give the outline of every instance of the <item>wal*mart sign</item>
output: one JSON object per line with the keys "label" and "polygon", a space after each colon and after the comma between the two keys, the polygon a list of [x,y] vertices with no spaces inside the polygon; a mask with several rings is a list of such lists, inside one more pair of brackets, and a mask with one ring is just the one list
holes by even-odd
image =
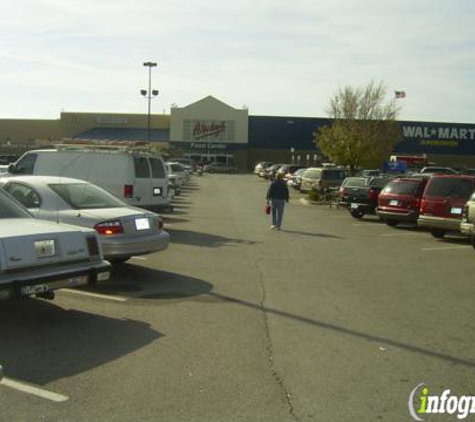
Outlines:
{"label": "wal*mart sign", "polygon": [[223,122],[203,122],[197,121],[199,122],[195,122],[193,130],[193,139],[197,140],[204,139],[220,139],[226,132],[226,122],[222,121]]}

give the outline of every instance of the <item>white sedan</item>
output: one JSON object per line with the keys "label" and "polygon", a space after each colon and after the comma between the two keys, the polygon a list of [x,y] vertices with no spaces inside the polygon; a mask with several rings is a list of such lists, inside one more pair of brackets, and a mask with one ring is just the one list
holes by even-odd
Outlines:
{"label": "white sedan", "polygon": [[158,214],[130,206],[98,186],[78,179],[49,176],[14,176],[0,179],[0,185],[31,212],[37,218],[93,228],[99,235],[105,258],[113,263],[124,262],[132,256],[152,253],[166,249],[169,244],[170,236],[163,228],[163,223]]}
{"label": "white sedan", "polygon": [[6,193],[0,190],[0,299],[33,296],[49,299],[54,299],[54,290],[66,287],[73,287],[90,284],[109,279],[111,267],[109,263],[103,260],[102,252],[98,239],[97,234],[94,230],[62,224],[37,220],[31,216],[28,212]]}

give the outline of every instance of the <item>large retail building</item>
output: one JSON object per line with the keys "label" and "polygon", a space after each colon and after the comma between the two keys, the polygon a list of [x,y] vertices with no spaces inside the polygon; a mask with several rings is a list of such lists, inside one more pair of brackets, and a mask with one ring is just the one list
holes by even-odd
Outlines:
{"label": "large retail building", "polygon": [[[171,108],[171,113],[162,115],[152,114],[150,124],[150,140],[168,146],[172,155],[191,157],[198,161],[217,161],[232,162],[241,169],[250,169],[257,161],[289,162],[293,160],[309,166],[321,161],[314,140],[314,132],[319,128],[330,123],[330,119],[301,117],[250,116],[247,109],[235,108],[209,96],[187,106]],[[90,113],[62,112],[59,119],[45,120],[17,119],[0,119],[0,154],[17,155],[31,149],[42,148],[64,139],[142,141],[148,138],[148,115],[141,114]],[[402,121],[403,140],[397,144],[394,152],[402,154],[427,154],[430,160],[441,165],[475,167],[475,124]]]}

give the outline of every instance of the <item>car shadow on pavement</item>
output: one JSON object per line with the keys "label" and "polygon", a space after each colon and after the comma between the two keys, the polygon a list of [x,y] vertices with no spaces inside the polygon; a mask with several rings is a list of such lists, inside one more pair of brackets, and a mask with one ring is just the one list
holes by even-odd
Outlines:
{"label": "car shadow on pavement", "polygon": [[81,290],[108,295],[119,295],[123,297],[134,299],[184,299],[208,293],[212,291],[213,287],[211,283],[192,277],[186,275],[149,268],[131,263],[127,263],[114,267],[112,280],[81,288]]}
{"label": "car shadow on pavement", "polygon": [[316,327],[317,329],[330,331],[334,332],[357,339],[361,339],[376,343],[379,346],[388,346],[418,354],[427,357],[434,358],[449,362],[453,364],[463,365],[475,370],[475,361],[439,352],[415,345],[405,343],[401,341],[374,335],[327,322],[309,318],[273,308],[267,307],[257,303],[254,303],[215,292],[211,292],[207,295],[213,299],[232,303],[250,308],[268,314],[272,314]]}
{"label": "car shadow on pavement", "polygon": [[20,381],[43,385],[52,381],[80,374],[120,358],[148,345],[163,336],[160,332],[156,331],[147,323],[135,320],[113,318],[72,309],[65,309],[50,302],[36,299],[4,301],[0,309],[0,363],[3,367],[5,376]]}
{"label": "car shadow on pavement", "polygon": [[239,239],[228,238],[221,236],[186,230],[181,230],[170,228],[169,231],[171,235],[171,243],[204,247],[210,247],[212,248],[224,246],[249,245],[260,243],[256,241]]}
{"label": "car shadow on pavement", "polygon": [[285,233],[295,234],[300,235],[314,237],[328,238],[341,239],[346,239],[346,238],[334,235],[327,234],[325,233],[317,233],[307,232],[292,230],[282,229],[281,231]]}

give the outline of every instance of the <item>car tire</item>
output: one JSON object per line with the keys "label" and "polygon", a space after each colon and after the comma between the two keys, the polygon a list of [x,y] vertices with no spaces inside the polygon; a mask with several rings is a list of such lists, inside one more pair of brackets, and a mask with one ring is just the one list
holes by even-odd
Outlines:
{"label": "car tire", "polygon": [[445,231],[441,229],[431,229],[430,232],[433,237],[437,239],[443,239],[445,234]]}
{"label": "car tire", "polygon": [[474,234],[471,238],[471,244],[474,249],[475,249],[475,236]]}
{"label": "car tire", "polygon": [[362,218],[364,216],[364,212],[360,210],[352,210],[351,209],[350,214],[353,218],[358,219]]}
{"label": "car tire", "polygon": [[385,222],[388,226],[393,227],[397,226],[399,222],[397,220],[393,220],[389,219],[390,220],[386,220]]}
{"label": "car tire", "polygon": [[109,262],[113,265],[119,265],[124,263],[130,259],[130,257],[124,257],[122,258],[116,258],[108,259]]}

